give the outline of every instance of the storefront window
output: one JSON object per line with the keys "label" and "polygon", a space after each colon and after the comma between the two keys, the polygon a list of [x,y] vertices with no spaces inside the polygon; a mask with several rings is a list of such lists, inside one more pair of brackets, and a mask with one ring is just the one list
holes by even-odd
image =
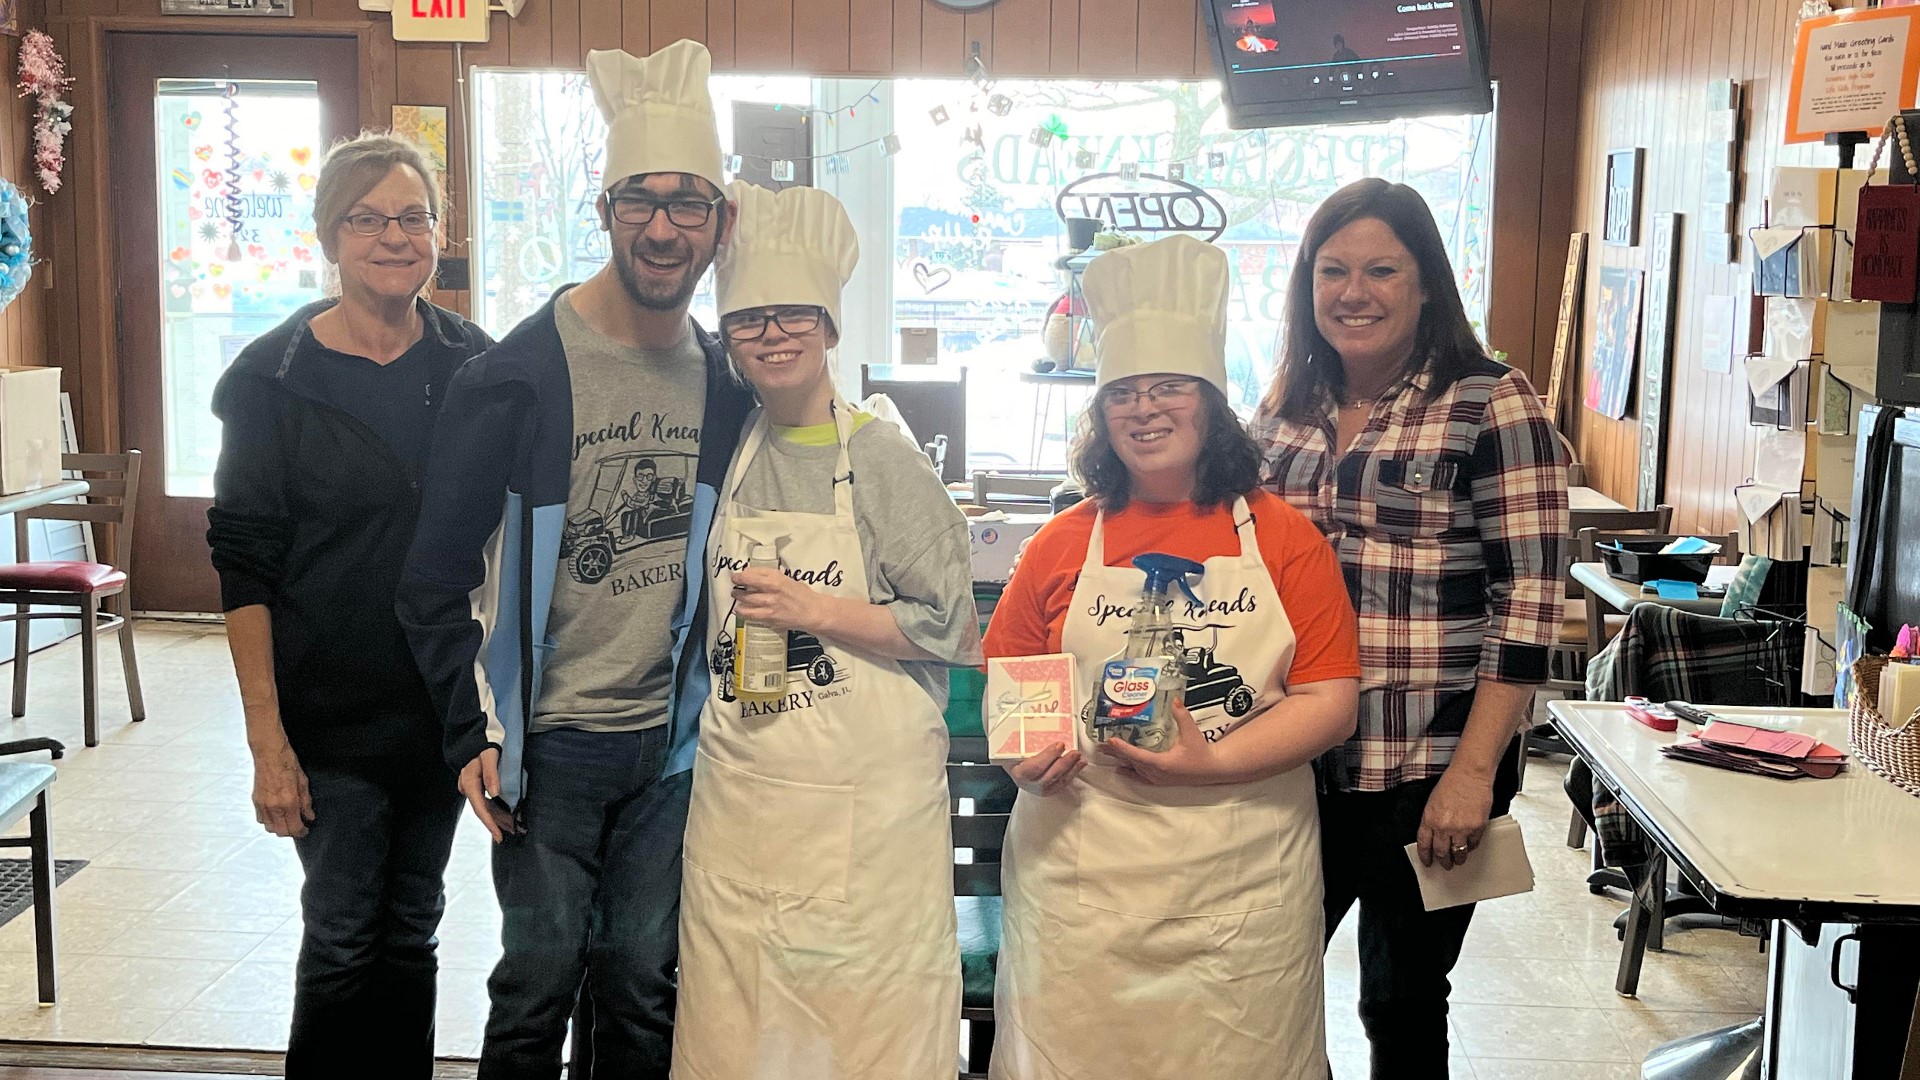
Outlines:
{"label": "storefront window", "polygon": [[[1493,141],[1493,117],[1438,117],[1381,124],[1239,132],[1227,129],[1217,83],[1209,81],[1115,83],[1007,80],[988,85],[960,79],[902,79],[858,86],[890,112],[897,153],[849,131],[849,113],[812,128],[815,175],[872,182],[858,190],[892,192],[892,214],[852,206],[867,260],[890,256],[890,281],[877,282],[894,322],[873,340],[892,343],[900,326],[937,330],[939,365],[968,368],[968,457],[972,468],[1064,466],[1070,423],[1084,401],[1086,383],[1039,377],[1034,364],[1046,357],[1046,315],[1068,288],[1069,276],[1055,265],[1068,249],[1061,214],[1092,206],[1148,239],[1154,224],[1077,196],[1149,191],[1196,193],[1171,218],[1229,251],[1233,272],[1228,360],[1234,406],[1249,413],[1272,375],[1287,282],[1298,241],[1313,208],[1341,185],[1370,175],[1404,182],[1423,192],[1441,226],[1470,318],[1481,323],[1486,307]],[[539,307],[557,285],[589,276],[608,256],[594,213],[604,130],[580,72],[476,71],[474,232],[475,316],[497,335]],[[723,146],[731,149],[734,102],[803,106],[824,99],[829,84],[805,79],[720,76],[712,80]],[[711,278],[695,298],[695,316],[712,326]]]}

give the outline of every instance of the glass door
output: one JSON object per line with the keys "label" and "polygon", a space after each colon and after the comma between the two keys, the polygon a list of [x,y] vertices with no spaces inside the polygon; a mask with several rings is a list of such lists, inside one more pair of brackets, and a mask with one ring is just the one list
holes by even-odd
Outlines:
{"label": "glass door", "polygon": [[203,539],[221,430],[209,407],[214,385],[244,345],[326,291],[326,264],[314,233],[313,196],[321,159],[332,139],[358,128],[357,50],[354,38],[129,34],[110,34],[114,173],[142,181],[116,185],[118,338],[125,443],[148,454],[134,543],[133,606],[144,611],[216,611],[219,595]]}

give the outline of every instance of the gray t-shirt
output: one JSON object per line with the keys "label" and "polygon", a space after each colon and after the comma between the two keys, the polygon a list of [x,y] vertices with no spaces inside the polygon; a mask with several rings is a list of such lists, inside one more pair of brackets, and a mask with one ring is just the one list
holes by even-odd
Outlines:
{"label": "gray t-shirt", "polygon": [[669,350],[635,350],[593,331],[564,295],[555,305],[555,319],[572,383],[574,440],[565,531],[546,632],[555,649],[546,661],[532,729],[567,727],[604,731],[640,730],[665,723],[671,683],[671,622],[685,595],[684,564],[694,496],[706,381],[705,355],[691,332]]}
{"label": "gray t-shirt", "polygon": [[[922,453],[893,424],[870,420],[854,432],[847,446],[853,479],[853,512],[866,563],[870,602],[886,605],[905,636],[941,662],[909,661],[902,666],[943,708],[948,699],[946,667],[982,664],[978,618],[972,597],[969,532],[965,520]],[[837,441],[808,445],[831,437],[818,429],[799,429],[799,441],[773,433],[743,475],[737,500],[753,509],[832,514],[834,472],[838,458]]]}

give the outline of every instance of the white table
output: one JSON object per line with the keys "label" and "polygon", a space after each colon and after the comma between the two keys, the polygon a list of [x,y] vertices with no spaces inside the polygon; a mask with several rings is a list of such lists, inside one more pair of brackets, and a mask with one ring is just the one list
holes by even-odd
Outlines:
{"label": "white table", "polygon": [[[1723,599],[1718,596],[1693,599],[1672,599],[1660,597],[1657,593],[1643,590],[1642,584],[1610,577],[1603,562],[1577,562],[1571,565],[1570,576],[1592,596],[1624,615],[1640,604],[1658,604],[1698,614],[1719,615]],[[1708,584],[1726,584],[1721,578],[1729,580],[1737,568],[1729,565],[1717,565],[1710,568]]]}
{"label": "white table", "polygon": [[1620,512],[1629,509],[1625,505],[1606,496],[1594,488],[1583,486],[1573,486],[1569,489],[1569,508],[1573,511],[1589,511]]}
{"label": "white table", "polygon": [[[66,499],[87,495],[91,486],[87,480],[64,480],[52,484],[8,495],[0,495],[0,516],[9,515],[18,511],[33,509]],[[16,558],[24,558],[24,553],[17,553]]]}
{"label": "white table", "polygon": [[[1828,958],[1821,953],[1808,976],[1808,952],[1819,950],[1822,929],[1843,925],[1856,932],[1860,1000],[1850,1007],[1877,1037],[1904,1039],[1913,1003],[1910,952],[1920,916],[1920,801],[1853,762],[1835,779],[1782,781],[1667,759],[1658,750],[1695,730],[1684,722],[1679,733],[1660,733],[1631,720],[1620,703],[1556,701],[1548,704],[1557,728],[1665,855],[1722,915],[1776,921],[1769,957],[1769,986],[1764,1024],[1764,1076],[1790,1080],[1880,1076],[1874,1071],[1809,1071],[1786,1060],[1811,1044],[1830,1042],[1838,1020],[1805,1016],[1822,1008],[1807,986],[1826,990]],[[1833,709],[1789,710],[1707,706],[1726,718],[1766,717],[1846,749],[1846,713]],[[1891,953],[1907,971],[1903,1001],[1897,987],[1870,1000],[1866,976]],[[1655,1067],[1699,1050],[1701,1036],[1656,1050],[1647,1060],[1646,1076],[1726,1075]],[[1849,1054],[1887,1049],[1861,1042],[1868,1035],[1856,1033],[1847,1038]],[[1629,920],[1629,933],[1645,933],[1644,920]],[[1900,1017],[1894,1033],[1882,1014]],[[1830,932],[1826,939],[1837,954],[1841,944]]]}

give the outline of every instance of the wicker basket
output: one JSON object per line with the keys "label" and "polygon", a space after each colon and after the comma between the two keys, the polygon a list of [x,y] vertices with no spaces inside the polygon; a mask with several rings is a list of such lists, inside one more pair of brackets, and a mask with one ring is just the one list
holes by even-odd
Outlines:
{"label": "wicker basket", "polygon": [[1891,728],[1879,713],[1877,701],[1881,671],[1889,661],[1886,657],[1875,656],[1858,659],[1852,667],[1855,690],[1849,713],[1849,739],[1852,753],[1872,771],[1911,794],[1920,796],[1920,718],[1899,729]]}

